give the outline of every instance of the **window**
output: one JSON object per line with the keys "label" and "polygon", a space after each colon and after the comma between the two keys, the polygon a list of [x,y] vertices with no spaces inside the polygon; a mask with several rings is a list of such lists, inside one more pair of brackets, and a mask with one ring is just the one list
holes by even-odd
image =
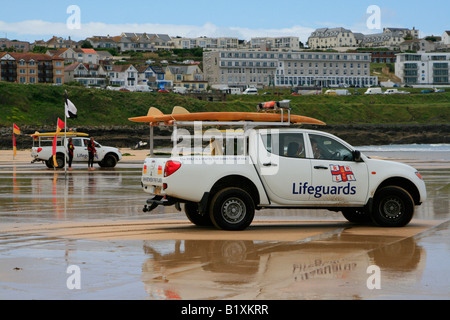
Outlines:
{"label": "window", "polygon": [[313,153],[313,157],[316,159],[332,160],[345,161],[353,161],[353,155],[351,151],[346,147],[339,142],[329,137],[320,135],[310,134],[309,136]]}
{"label": "window", "polygon": [[285,157],[294,158],[305,158],[304,138],[302,133],[282,133],[280,134],[269,134],[261,136],[265,147],[267,151],[273,154]]}
{"label": "window", "polygon": [[80,139],[73,139],[73,143],[74,147],[80,147],[82,146],[81,141]]}

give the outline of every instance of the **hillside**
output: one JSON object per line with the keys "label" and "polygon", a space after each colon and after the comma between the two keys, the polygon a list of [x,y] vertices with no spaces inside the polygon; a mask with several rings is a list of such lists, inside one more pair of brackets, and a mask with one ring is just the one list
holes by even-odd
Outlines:
{"label": "hillside", "polygon": [[14,122],[19,125],[33,125],[38,127],[43,125],[56,123],[57,117],[64,118],[64,90],[67,89],[70,99],[78,107],[78,118],[71,121],[74,126],[81,125],[85,126],[114,125],[136,125],[126,120],[130,117],[145,115],[151,106],[158,108],[165,113],[170,113],[174,106],[183,106],[191,112],[208,111],[255,111],[256,104],[260,102],[281,99],[291,99],[292,114],[300,114],[317,118],[322,120],[329,124],[426,123],[450,123],[450,92],[426,94],[415,93],[408,95],[377,95],[327,96],[323,95],[313,96],[292,96],[288,95],[279,97],[271,95],[247,96],[242,95],[228,96],[227,102],[211,102],[194,99],[175,94],[121,92],[79,87],[75,87],[44,85],[23,85],[11,83],[0,82],[0,126],[9,126]]}
{"label": "hillside", "polygon": [[[155,107],[168,114],[174,106],[183,106],[191,112],[212,111],[255,111],[257,103],[272,100],[291,99],[292,114],[299,114],[316,118],[326,122],[327,126],[319,128],[337,135],[354,145],[402,143],[450,143],[450,92],[442,93],[421,94],[417,89],[411,89],[412,95],[376,95],[328,96],[324,95],[312,96],[292,96],[287,94],[283,96],[267,95],[252,96],[238,95],[229,95],[226,102],[211,102],[174,94],[121,92],[78,87],[43,85],[24,85],[0,82],[0,149],[11,149],[11,141],[12,123],[16,123],[25,134],[37,131],[55,131],[58,116],[64,119],[64,90],[67,89],[70,99],[78,107],[78,118],[68,120],[68,126],[93,135],[103,143],[124,147],[134,146],[138,141],[148,141],[148,125],[130,122],[127,118],[146,115],[149,107]],[[22,135],[16,138],[19,148],[29,148],[32,141],[28,136]],[[170,135],[170,132],[162,131],[157,128],[156,135]],[[158,145],[171,143],[167,140],[154,142]],[[365,89],[357,89],[361,94]]]}

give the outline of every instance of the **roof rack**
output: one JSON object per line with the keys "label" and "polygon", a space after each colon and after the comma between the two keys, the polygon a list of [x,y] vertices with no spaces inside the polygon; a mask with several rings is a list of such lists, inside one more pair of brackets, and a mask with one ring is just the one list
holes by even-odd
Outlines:
{"label": "roof rack", "polygon": [[288,119],[284,121],[284,112],[281,108],[281,114],[280,121],[273,122],[263,121],[247,121],[243,120],[237,121],[201,121],[203,120],[195,121],[181,121],[173,120],[173,126],[175,127],[179,125],[182,126],[194,126],[199,123],[201,123],[207,126],[238,126],[246,127],[269,126],[288,126],[292,125],[291,120],[290,114],[290,110],[287,110]]}

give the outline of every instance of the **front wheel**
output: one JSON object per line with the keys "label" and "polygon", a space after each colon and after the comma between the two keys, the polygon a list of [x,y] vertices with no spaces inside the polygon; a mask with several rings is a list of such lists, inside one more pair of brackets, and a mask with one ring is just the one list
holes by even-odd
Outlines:
{"label": "front wheel", "polygon": [[100,163],[99,161],[99,166],[102,167],[107,167],[111,168],[116,166],[117,162],[118,162],[116,157],[113,155],[109,154],[108,153]]}
{"label": "front wheel", "polygon": [[375,196],[372,215],[372,219],[377,225],[385,227],[402,227],[408,224],[411,220],[414,214],[414,210],[415,206],[414,201],[409,193],[405,190],[396,186],[390,186],[382,188]]}
{"label": "front wheel", "polygon": [[217,228],[227,230],[242,230],[248,227],[252,223],[254,216],[255,208],[252,197],[245,191],[239,188],[231,187],[219,191],[215,194],[211,202],[209,211],[212,222]]}

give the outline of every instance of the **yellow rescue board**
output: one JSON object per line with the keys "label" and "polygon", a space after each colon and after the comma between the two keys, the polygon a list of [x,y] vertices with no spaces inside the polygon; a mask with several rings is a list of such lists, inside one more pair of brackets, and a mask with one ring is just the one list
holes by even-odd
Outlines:
{"label": "yellow rescue board", "polygon": [[68,137],[79,136],[83,136],[85,137],[89,136],[89,135],[85,133],[75,132],[66,132],[68,133],[62,132],[57,133],[55,132],[47,132],[43,133],[35,132],[34,134],[30,134],[31,137],[36,137],[34,138],[41,137],[54,137],[55,135],[60,136],[64,136],[66,135]]}

